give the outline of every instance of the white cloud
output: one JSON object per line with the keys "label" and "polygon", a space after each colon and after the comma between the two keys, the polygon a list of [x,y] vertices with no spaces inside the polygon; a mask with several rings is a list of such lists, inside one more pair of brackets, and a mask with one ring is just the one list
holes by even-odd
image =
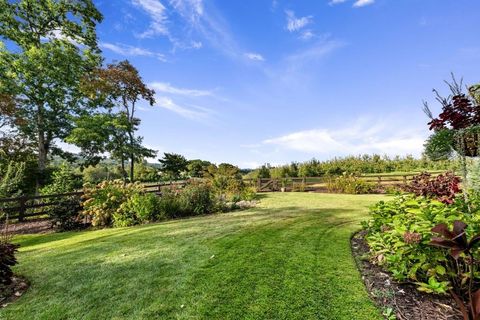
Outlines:
{"label": "white cloud", "polygon": [[[375,0],[355,0],[353,7],[359,8],[357,7],[362,7],[376,3],[375,2]],[[329,3],[330,7],[331,6],[347,2],[347,0],[331,0]]]}
{"label": "white cloud", "polygon": [[167,97],[156,97],[156,105],[163,108],[173,112],[185,118],[193,120],[200,121],[205,120],[210,117],[211,110],[202,107],[194,106],[190,107],[181,106],[174,102],[171,98]]}
{"label": "white cloud", "polygon": [[152,37],[156,35],[169,35],[167,24],[168,21],[166,7],[158,0],[132,0],[132,4],[140,8],[146,12],[151,18],[151,22],[149,28],[145,31],[138,36],[142,38],[147,38]]}
{"label": "white cloud", "polygon": [[98,45],[103,49],[109,50],[123,56],[139,56],[154,57],[161,61],[165,62],[166,60],[165,56],[160,53],[156,53],[146,49],[127,45],[119,44],[115,44],[104,42],[102,42]]}
{"label": "white cloud", "polygon": [[309,40],[314,37],[315,37],[315,34],[311,31],[313,30],[306,30],[301,33],[300,38],[303,40]]}
{"label": "white cloud", "polygon": [[345,45],[344,43],[336,40],[320,40],[309,47],[303,50],[297,52],[286,57],[286,61],[289,66],[289,69],[295,69],[300,67],[309,62],[316,61],[321,59],[325,57],[335,50]]}
{"label": "white cloud", "polygon": [[353,5],[353,7],[362,7],[376,3],[375,2],[375,0],[357,0]]}
{"label": "white cloud", "polygon": [[346,2],[348,0],[331,0],[329,3],[329,5],[334,5]]}
{"label": "white cloud", "polygon": [[180,88],[172,86],[170,83],[160,82],[155,82],[150,84],[150,88],[151,87],[157,92],[167,93],[172,94],[186,96],[195,97],[208,96],[212,96],[214,92],[206,90],[190,89]]}
{"label": "white cloud", "polygon": [[376,153],[381,154],[386,154],[391,156],[411,154],[417,156],[421,154],[425,137],[424,131],[406,130],[397,130],[386,124],[386,121],[374,123],[368,122],[363,119],[354,124],[345,128],[325,129],[314,129],[295,132],[263,141],[267,145],[272,145],[289,150],[294,150],[317,155],[334,156],[338,156]]}
{"label": "white cloud", "polygon": [[258,61],[265,61],[264,57],[260,54],[256,53],[244,53],[245,57],[251,60]]}
{"label": "white cloud", "polygon": [[312,22],[313,17],[312,16],[308,16],[297,18],[292,10],[287,10],[285,11],[287,18],[287,24],[286,29],[291,32],[299,31],[300,30]]}

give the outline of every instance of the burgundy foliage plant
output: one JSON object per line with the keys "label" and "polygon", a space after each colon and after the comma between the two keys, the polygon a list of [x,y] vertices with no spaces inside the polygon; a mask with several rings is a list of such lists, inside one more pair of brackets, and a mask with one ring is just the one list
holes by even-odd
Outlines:
{"label": "burgundy foliage plant", "polygon": [[460,185],[461,179],[450,172],[434,177],[430,174],[425,172],[414,177],[410,184],[406,188],[406,190],[413,193],[417,196],[422,196],[436,199],[446,204],[452,204],[457,194],[461,192]]}

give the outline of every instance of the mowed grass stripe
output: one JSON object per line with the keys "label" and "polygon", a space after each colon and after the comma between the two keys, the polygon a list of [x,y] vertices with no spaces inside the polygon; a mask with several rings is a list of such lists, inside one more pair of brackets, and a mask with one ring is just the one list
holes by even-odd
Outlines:
{"label": "mowed grass stripe", "polygon": [[381,319],[380,314],[368,297],[351,255],[349,240],[351,233],[359,228],[359,221],[366,218],[368,206],[380,200],[382,196],[360,196],[298,193],[264,194],[259,207],[250,210],[167,222],[130,228],[56,234],[23,236],[16,239],[22,246],[16,271],[30,279],[33,284],[28,292],[15,303],[0,311],[0,319],[349,319]]}

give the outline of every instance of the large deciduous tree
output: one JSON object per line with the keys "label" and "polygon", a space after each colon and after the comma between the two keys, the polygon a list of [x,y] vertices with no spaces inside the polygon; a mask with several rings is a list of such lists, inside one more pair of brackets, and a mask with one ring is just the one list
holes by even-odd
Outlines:
{"label": "large deciduous tree", "polygon": [[140,76],[138,70],[127,60],[112,64],[108,64],[106,68],[97,69],[89,75],[83,82],[82,88],[91,98],[106,109],[107,113],[100,115],[96,115],[91,119],[86,117],[77,121],[77,127],[68,140],[80,147],[83,153],[91,156],[107,151],[112,157],[120,160],[124,172],[125,161],[128,159],[130,163],[130,181],[134,181],[134,167],[136,162],[146,157],[152,157],[156,155],[155,151],[142,146],[142,137],[137,137],[135,133],[140,125],[140,119],[134,116],[139,104],[143,99],[152,107],[155,102],[154,96],[155,92],[147,87]]}
{"label": "large deciduous tree", "polygon": [[49,153],[58,149],[54,145],[56,140],[63,140],[70,132],[73,127],[72,118],[87,111],[86,99],[80,88],[80,82],[84,75],[98,66],[101,61],[95,29],[97,24],[102,20],[102,16],[91,0],[22,0],[14,1],[0,0],[0,38],[0,77],[0,96],[3,102],[0,104],[5,111],[15,103],[15,112],[7,116],[16,120],[15,125],[21,133],[36,142],[39,174],[36,184],[40,183],[46,167]]}

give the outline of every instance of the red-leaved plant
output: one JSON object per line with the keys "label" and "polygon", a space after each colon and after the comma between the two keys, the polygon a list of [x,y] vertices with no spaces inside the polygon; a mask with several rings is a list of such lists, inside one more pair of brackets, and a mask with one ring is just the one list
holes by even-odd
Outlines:
{"label": "red-leaved plant", "polygon": [[447,83],[451,91],[451,95],[447,97],[442,97],[435,89],[434,91],[437,97],[437,101],[442,105],[442,112],[435,118],[433,117],[431,112],[427,103],[424,103],[424,110],[431,119],[429,123],[430,130],[447,129],[457,130],[466,128],[480,124],[480,107],[479,103],[475,97],[475,86],[472,86],[469,90],[469,94],[463,92],[463,84],[461,80],[459,84],[453,76],[453,83]]}
{"label": "red-leaved plant", "polygon": [[[455,276],[452,280],[453,290],[449,290],[452,296],[458,305],[465,320],[480,320],[480,290],[474,291],[474,278],[477,264],[473,251],[475,246],[480,240],[480,235],[477,235],[468,240],[465,230],[467,226],[464,222],[459,221],[455,221],[451,232],[446,224],[440,224],[432,228],[432,232],[442,235],[439,237],[432,237],[430,245],[448,249],[450,250],[450,254],[455,261],[453,265],[455,269]],[[469,272],[468,281],[468,287],[465,289],[463,285],[465,282],[465,274],[462,266],[466,266]],[[465,304],[463,301],[469,301]]]}
{"label": "red-leaved plant", "polygon": [[422,196],[436,199],[446,204],[452,204],[454,201],[457,194],[461,192],[460,185],[461,181],[459,177],[454,175],[453,172],[446,172],[445,174],[432,177],[431,174],[425,172],[414,177],[410,184],[405,187],[406,190],[413,193],[417,196]]}

